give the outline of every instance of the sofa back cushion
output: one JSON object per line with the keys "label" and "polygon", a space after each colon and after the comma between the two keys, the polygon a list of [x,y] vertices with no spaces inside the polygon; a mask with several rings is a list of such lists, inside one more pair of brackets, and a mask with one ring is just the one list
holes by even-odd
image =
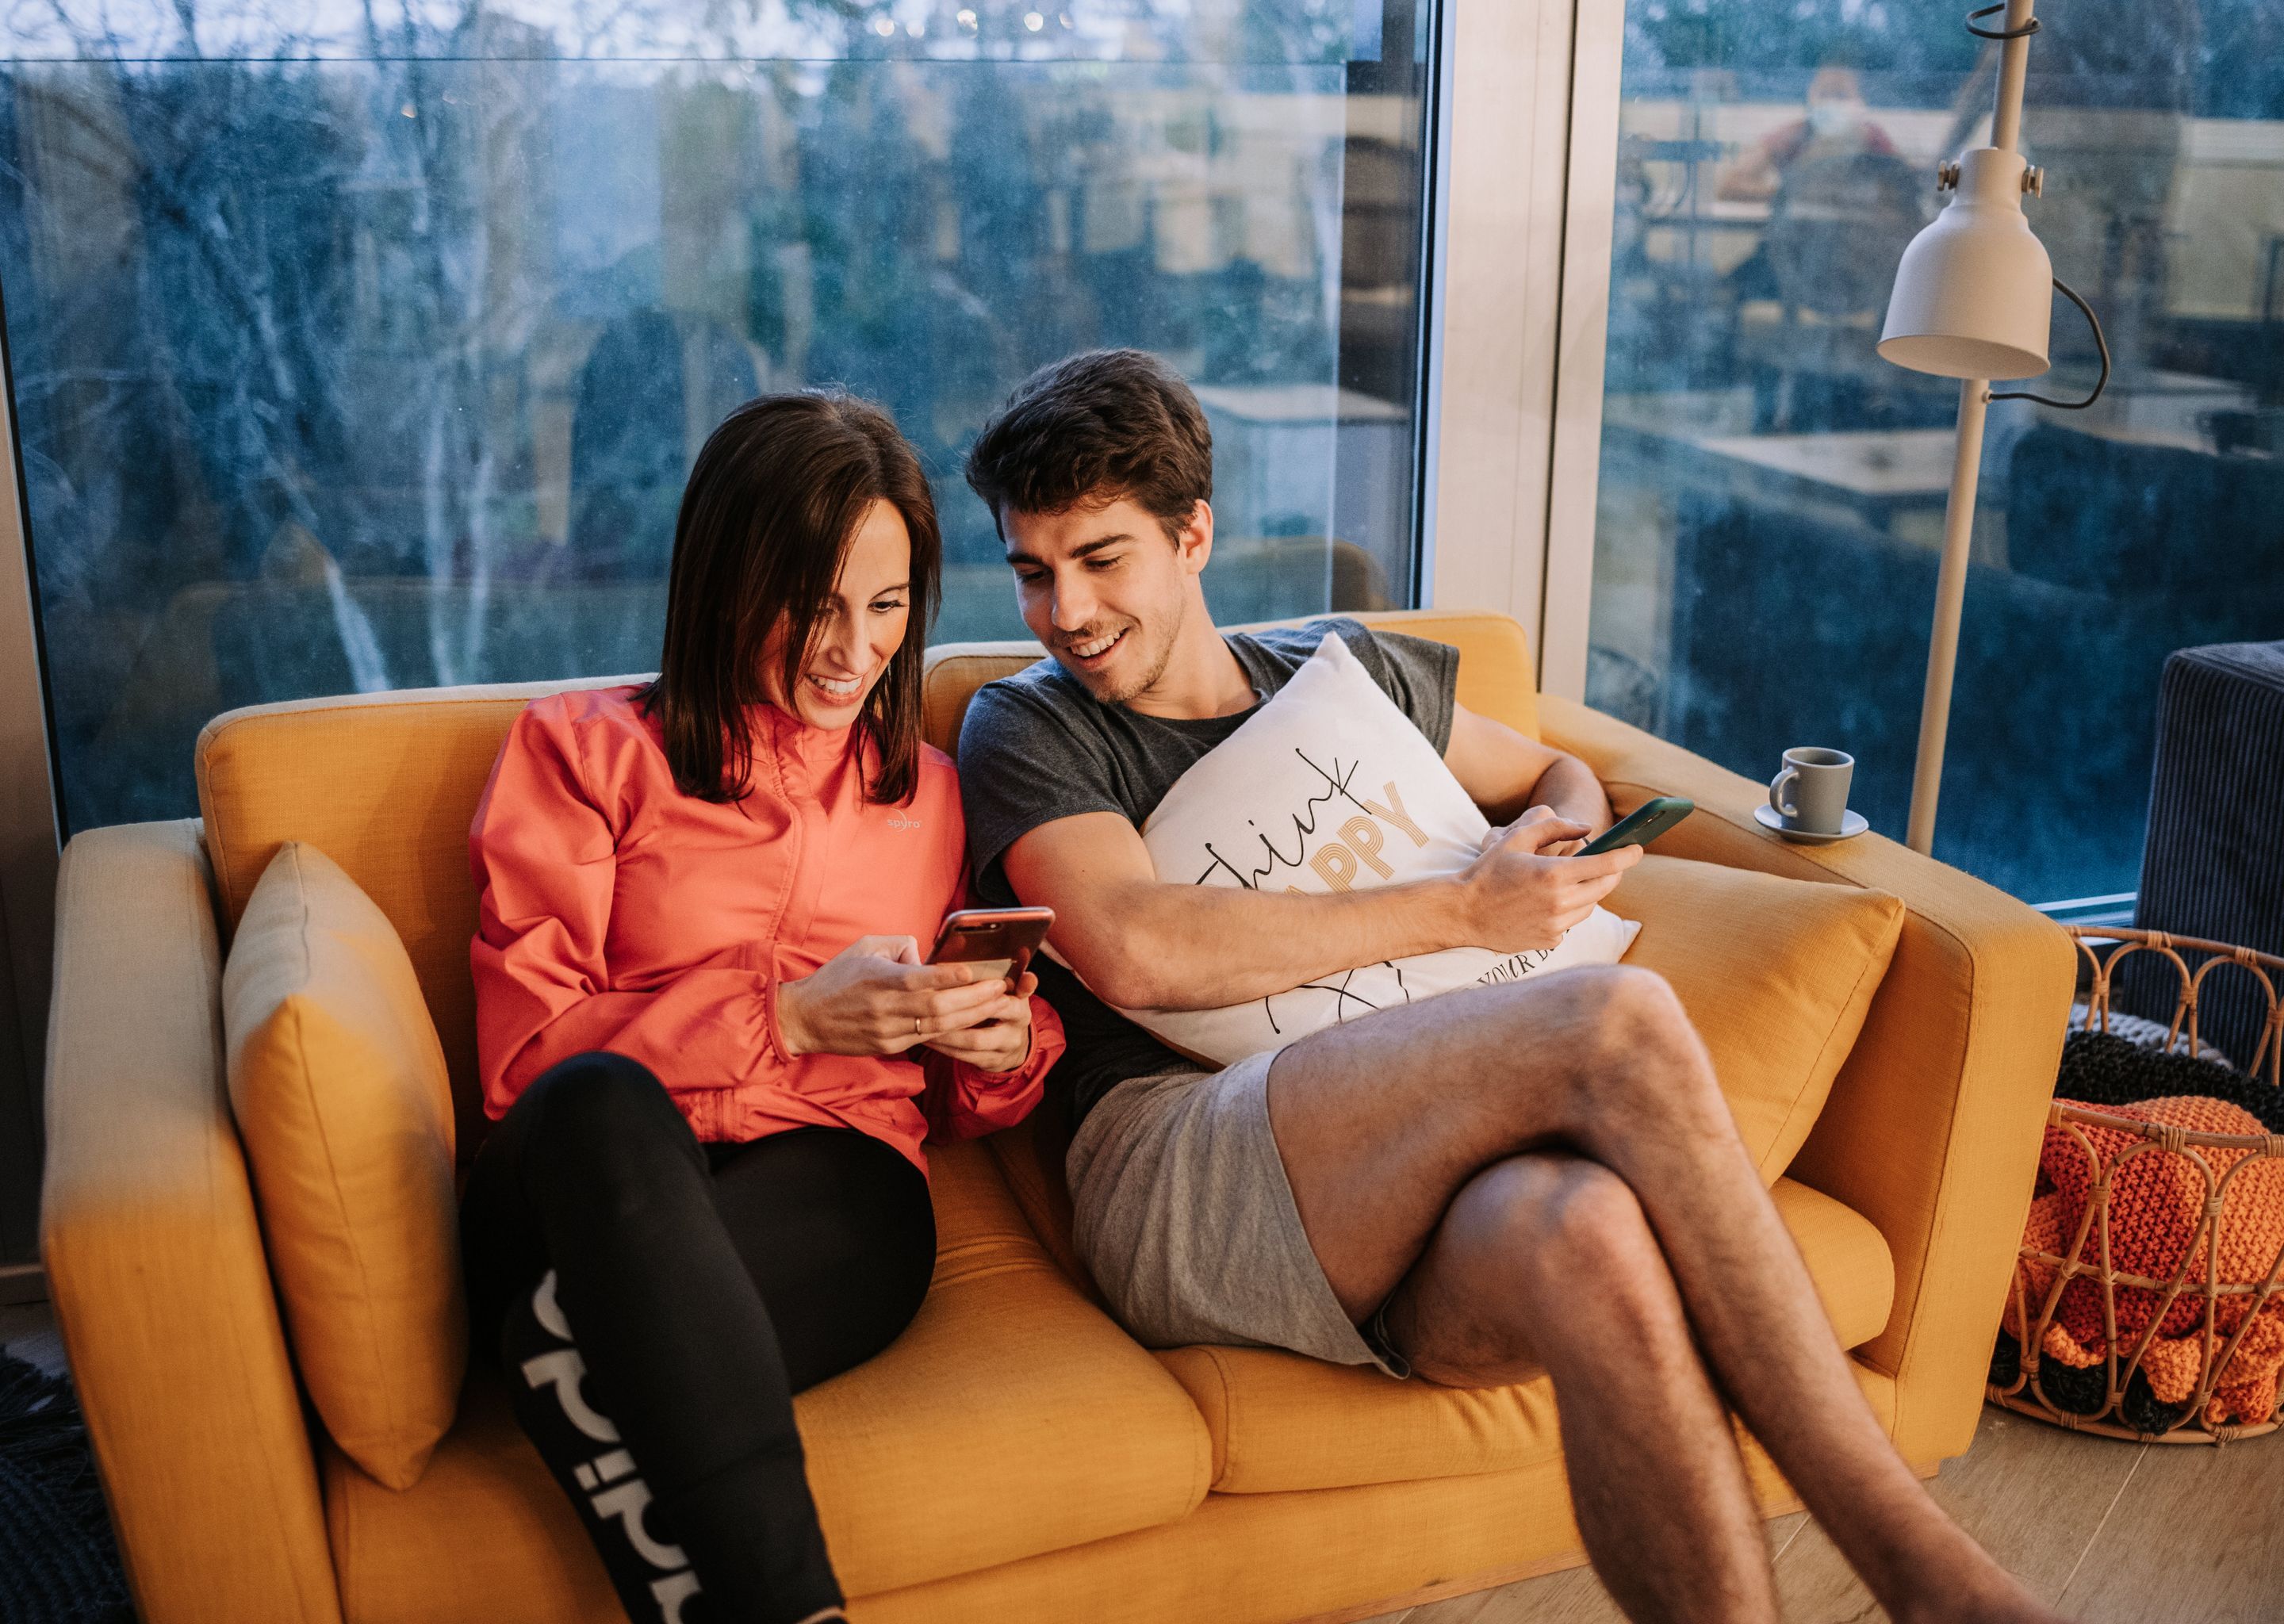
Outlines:
{"label": "sofa back cushion", "polygon": [[411,964],[387,919],[344,872],[313,845],[284,844],[253,889],[223,969],[223,998],[229,1094],[253,1173],[268,1252],[301,1375],[332,1438],[370,1475],[394,1489],[411,1487],[455,1416],[464,1365],[465,1331],[457,1239],[451,1104],[443,1056]]}
{"label": "sofa back cushion", "polygon": [[1609,907],[1642,925],[1626,962],[1661,973],[1673,988],[1710,1054],[1721,1089],[1765,1183],[1776,1181],[1805,1141],[1859,1032],[1898,941],[1905,910],[1900,898],[1877,891],[1651,855],[1627,872],[1608,899]]}

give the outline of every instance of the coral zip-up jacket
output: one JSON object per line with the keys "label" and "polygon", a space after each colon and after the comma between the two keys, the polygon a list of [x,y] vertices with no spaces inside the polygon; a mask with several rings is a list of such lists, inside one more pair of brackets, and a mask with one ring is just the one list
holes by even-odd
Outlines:
{"label": "coral zip-up jacket", "polygon": [[922,1049],[906,1057],[788,1056],[776,1014],[778,983],[805,976],[865,934],[911,934],[927,949],[944,913],[963,899],[964,827],[953,763],[925,746],[909,805],[867,801],[856,729],[825,732],[764,704],[748,714],[755,756],[748,795],[732,805],[685,796],[675,786],[657,726],[637,705],[633,687],[560,693],[533,702],[511,728],[470,830],[471,865],[481,894],[479,931],[472,947],[481,1081],[487,1112],[497,1120],[547,1067],[583,1050],[606,1050],[640,1061],[659,1077],[701,1141],[744,1141],[804,1125],[851,1126],[892,1144],[926,1171],[923,1139],[966,1137],[1019,1121],[1041,1096],[1043,1077],[1065,1044],[1060,1019],[1034,997],[1032,1055],[1013,1073],[990,1074]]}

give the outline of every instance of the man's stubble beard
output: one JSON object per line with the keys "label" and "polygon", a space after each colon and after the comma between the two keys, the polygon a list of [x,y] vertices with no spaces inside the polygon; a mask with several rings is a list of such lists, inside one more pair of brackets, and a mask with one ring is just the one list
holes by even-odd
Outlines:
{"label": "man's stubble beard", "polygon": [[[1178,603],[1173,613],[1171,626],[1156,652],[1154,660],[1146,674],[1137,681],[1113,690],[1099,689],[1086,683],[1098,700],[1105,704],[1127,705],[1138,697],[1155,687],[1169,668],[1186,614],[1186,602]],[[1130,636],[1141,630],[1138,621]]]}

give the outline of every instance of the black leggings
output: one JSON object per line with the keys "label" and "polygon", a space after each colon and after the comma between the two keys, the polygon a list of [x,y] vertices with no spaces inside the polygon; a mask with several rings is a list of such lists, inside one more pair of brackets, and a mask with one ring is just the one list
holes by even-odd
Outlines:
{"label": "black leggings", "polygon": [[810,1127],[739,1144],[700,1144],[653,1074],[632,1059],[598,1051],[556,1065],[525,1090],[479,1152],[463,1200],[462,1231],[474,1348],[498,1350],[519,1421],[580,1511],[631,1620],[791,1624],[841,1601],[809,1492],[791,1396],[883,1350],[916,1315],[933,1271],[935,1229],[925,1176],[896,1150],[855,1129]]}

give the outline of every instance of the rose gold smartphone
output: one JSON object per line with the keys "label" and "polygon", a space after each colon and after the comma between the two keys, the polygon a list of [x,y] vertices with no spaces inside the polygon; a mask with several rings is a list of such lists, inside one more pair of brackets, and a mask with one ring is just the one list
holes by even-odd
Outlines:
{"label": "rose gold smartphone", "polygon": [[1044,907],[957,910],[945,917],[928,962],[973,964],[988,974],[1012,978],[1021,973],[1034,950],[1043,942],[1054,920],[1053,910]]}

